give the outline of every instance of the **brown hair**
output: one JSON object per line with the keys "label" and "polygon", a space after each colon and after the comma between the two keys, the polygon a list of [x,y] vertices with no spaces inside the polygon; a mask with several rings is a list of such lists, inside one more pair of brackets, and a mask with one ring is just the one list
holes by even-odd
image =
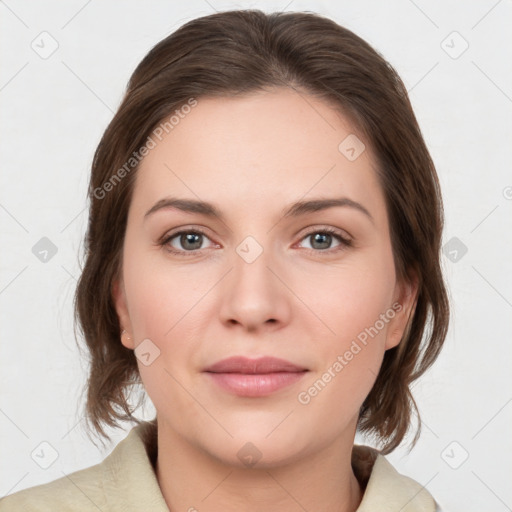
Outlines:
{"label": "brown hair", "polygon": [[[112,296],[112,282],[120,276],[123,243],[137,163],[133,157],[144,144],[155,127],[176,110],[194,98],[237,95],[275,87],[289,87],[324,100],[348,118],[359,135],[370,147],[377,163],[379,177],[386,199],[397,277],[406,279],[414,273],[418,277],[419,289],[413,314],[400,344],[386,352],[376,382],[361,407],[358,429],[378,437],[386,454],[397,447],[409,429],[412,413],[417,411],[410,389],[411,383],[426,371],[436,359],[446,336],[449,317],[449,304],[440,266],[440,249],[443,220],[442,200],[437,175],[414,114],[404,85],[392,66],[366,42],[349,30],[318,14],[306,12],[267,14],[258,10],[238,10],[218,13],[192,20],[154,46],[133,72],[122,102],[104,134],[94,154],[88,197],[90,201],[89,223],[85,239],[85,264],[75,293],[75,325],[79,322],[90,360],[90,371],[87,383],[86,419],[103,438],[108,438],[101,424],[117,427],[119,419],[140,422],[132,415],[126,390],[140,381],[135,354],[120,343],[120,327]],[[419,424],[413,444],[421,429]]]}

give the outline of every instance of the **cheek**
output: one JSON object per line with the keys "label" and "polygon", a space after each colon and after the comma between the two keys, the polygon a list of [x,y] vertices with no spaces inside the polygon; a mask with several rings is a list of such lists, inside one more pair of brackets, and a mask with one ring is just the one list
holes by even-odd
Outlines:
{"label": "cheek", "polygon": [[129,279],[131,283],[130,317],[137,343],[147,339],[152,341],[147,345],[152,361],[147,366],[141,356],[137,361],[140,375],[145,389],[157,411],[166,411],[167,418],[177,422],[188,414],[193,404],[183,387],[190,388],[187,376],[191,369],[196,348],[195,344],[196,338],[190,335],[193,324],[194,311],[193,307],[198,301],[194,292],[186,285],[191,278],[176,272],[163,271],[149,262],[145,264],[137,262]]}
{"label": "cheek", "polygon": [[327,278],[328,286],[323,289],[323,294],[316,292],[320,314],[334,333],[331,337],[339,340],[340,346],[334,347],[338,349],[342,348],[346,343],[377,324],[378,335],[373,337],[383,339],[386,333],[388,322],[381,323],[381,316],[391,308],[395,283],[394,268],[382,260],[380,261],[373,261],[360,265],[348,265]]}
{"label": "cheek", "polygon": [[319,363],[315,377],[321,379],[320,386],[324,383],[334,382],[330,392],[337,396],[333,399],[353,400],[355,404],[360,404],[369,392],[378,373],[385,350],[385,342],[390,322],[395,313],[391,308],[395,281],[392,259],[384,257],[372,259],[360,265],[348,265],[333,272],[326,281],[329,285],[321,291],[315,292],[316,306],[320,316],[331,331],[322,338],[326,341],[317,345],[319,352]]}
{"label": "cheek", "polygon": [[155,404],[165,399],[163,391],[170,392],[176,387],[176,381],[173,381],[172,376],[182,381],[183,375],[194,362],[194,355],[196,351],[197,336],[192,336],[197,324],[196,319],[201,306],[200,301],[211,286],[208,279],[197,276],[191,279],[192,271],[184,266],[173,266],[157,249],[149,251],[137,250],[137,247],[128,243],[124,263],[124,280],[132,329],[137,345],[148,339],[152,342],[145,342],[151,355],[151,364],[145,365],[142,358],[138,361],[139,371],[145,387]]}
{"label": "cheek", "polygon": [[321,342],[315,348],[318,359],[311,377],[301,389],[301,393],[297,398],[300,403],[307,406],[304,410],[313,417],[322,416],[328,411],[333,421],[323,427],[334,435],[350,418],[356,418],[361,405],[371,389],[378,375],[385,349],[385,341],[388,324],[380,318],[390,308],[389,289],[384,280],[378,284],[374,275],[365,276],[351,271],[343,281],[344,286],[332,287],[326,296],[322,311],[325,322],[335,332],[324,336]]}
{"label": "cheek", "polygon": [[128,303],[130,317],[136,339],[149,338],[153,337],[158,340],[164,340],[171,336],[174,330],[181,326],[180,321],[192,307],[196,296],[205,293],[205,287],[201,287],[201,279],[191,279],[191,270],[185,266],[174,266],[166,259],[162,249],[156,248],[142,250],[127,242],[124,266],[124,280]]}

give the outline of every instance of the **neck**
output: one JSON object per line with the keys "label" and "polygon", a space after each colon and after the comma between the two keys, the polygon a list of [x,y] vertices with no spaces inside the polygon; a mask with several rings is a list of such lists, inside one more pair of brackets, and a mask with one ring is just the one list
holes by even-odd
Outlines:
{"label": "neck", "polygon": [[192,512],[206,509],[210,512],[227,512],[243,510],[248,512],[265,511],[294,512],[301,510],[314,510],[318,512],[355,512],[362,498],[362,491],[352,469],[351,460],[353,437],[344,436],[315,453],[281,465],[277,463],[265,468],[248,468],[229,465],[189,442],[178,433],[174,431],[158,418],[158,453],[156,463],[156,476],[170,512],[185,510]]}

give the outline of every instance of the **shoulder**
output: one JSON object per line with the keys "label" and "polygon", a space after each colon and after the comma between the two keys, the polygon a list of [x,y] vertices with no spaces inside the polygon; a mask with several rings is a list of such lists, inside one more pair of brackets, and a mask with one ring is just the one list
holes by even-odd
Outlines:
{"label": "shoulder", "polygon": [[56,480],[19,491],[0,499],[0,512],[22,511],[44,512],[58,510],[63,512],[78,511],[96,511],[105,509],[105,495],[102,486],[104,480],[105,460],[101,463],[72,473]]}
{"label": "shoulder", "polygon": [[0,499],[0,512],[26,511],[31,512],[82,512],[97,511],[107,512],[116,510],[133,511],[148,509],[159,511],[166,511],[164,503],[152,465],[155,444],[156,424],[152,422],[144,422],[131,430],[128,434],[101,463],[72,473],[50,482],[19,491]]}
{"label": "shoulder", "polygon": [[383,512],[441,512],[439,506],[431,495],[423,485],[411,478],[398,472],[386,458],[376,450],[367,446],[354,445],[352,464],[357,478],[365,487],[363,498],[356,512],[368,512],[376,510]]}

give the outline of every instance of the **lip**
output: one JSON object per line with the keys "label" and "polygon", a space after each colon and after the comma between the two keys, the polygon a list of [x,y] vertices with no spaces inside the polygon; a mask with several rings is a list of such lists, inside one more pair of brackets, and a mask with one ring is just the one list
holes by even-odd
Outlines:
{"label": "lip", "polygon": [[218,373],[231,373],[254,374],[265,374],[279,372],[303,372],[306,368],[296,365],[286,360],[278,358],[266,356],[255,359],[251,359],[243,356],[234,356],[222,360],[206,368],[204,371]]}
{"label": "lip", "polygon": [[223,389],[238,396],[253,397],[267,396],[283,388],[300,381],[308,370],[283,359],[271,357],[263,357],[256,359],[251,359],[239,356],[235,356],[220,361],[203,370],[215,383]]}

